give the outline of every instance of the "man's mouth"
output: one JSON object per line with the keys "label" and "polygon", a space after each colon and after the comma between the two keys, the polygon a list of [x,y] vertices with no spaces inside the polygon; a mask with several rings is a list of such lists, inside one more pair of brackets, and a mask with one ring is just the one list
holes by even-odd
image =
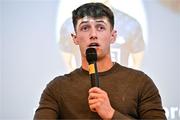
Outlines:
{"label": "man's mouth", "polygon": [[91,45],[90,43],[88,47],[97,47],[101,46],[97,43],[91,43]]}

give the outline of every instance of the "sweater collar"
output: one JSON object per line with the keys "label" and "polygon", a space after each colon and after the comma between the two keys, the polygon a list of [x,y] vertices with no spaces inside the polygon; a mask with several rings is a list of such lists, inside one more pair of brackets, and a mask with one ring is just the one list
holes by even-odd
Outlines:
{"label": "sweater collar", "polygon": [[[114,62],[114,64],[109,70],[102,72],[98,72],[98,75],[101,76],[110,75],[112,73],[116,72],[118,69],[120,65],[116,62]],[[89,71],[86,70],[81,67],[77,70],[80,72],[84,75],[89,75]]]}

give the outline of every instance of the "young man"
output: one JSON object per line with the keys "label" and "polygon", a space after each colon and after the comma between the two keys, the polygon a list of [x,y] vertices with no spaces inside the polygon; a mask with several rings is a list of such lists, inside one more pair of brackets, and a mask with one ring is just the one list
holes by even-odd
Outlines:
{"label": "young man", "polygon": [[[143,59],[145,46],[141,26],[137,20],[131,16],[117,9],[111,4],[110,0],[91,0],[89,1],[96,2],[100,2],[104,4],[109,7],[112,11],[114,15],[114,19],[115,25],[114,23],[114,28],[117,32],[117,34],[116,41],[112,44],[111,45],[111,59],[124,66],[126,66],[137,69],[140,69],[141,64]],[[78,46],[76,46],[73,42],[72,37],[68,34],[70,34],[74,31],[73,27],[72,18],[67,18],[60,28],[60,34],[59,43],[60,49],[64,59],[65,59],[65,63],[69,71],[71,71],[80,66],[81,66],[81,57]],[[63,12],[62,10],[61,13]]]}
{"label": "young man", "polygon": [[[117,63],[112,62],[110,52],[110,44],[116,40],[116,30],[114,30],[114,17],[112,11],[108,7],[101,3],[88,3],[81,6],[73,11],[73,23],[75,31],[75,34],[72,34],[73,39],[75,44],[79,46],[81,54],[82,64],[81,68],[79,68],[66,75],[57,77],[52,81],[48,84],[41,97],[40,104],[35,114],[34,119],[166,119],[164,111],[162,107],[161,100],[158,90],[151,79],[147,75],[142,72],[138,71],[128,68],[122,66]],[[90,47],[96,48],[97,54],[97,65],[99,76],[100,87],[95,87],[91,88],[91,81],[89,80],[88,65],[85,52]]]}

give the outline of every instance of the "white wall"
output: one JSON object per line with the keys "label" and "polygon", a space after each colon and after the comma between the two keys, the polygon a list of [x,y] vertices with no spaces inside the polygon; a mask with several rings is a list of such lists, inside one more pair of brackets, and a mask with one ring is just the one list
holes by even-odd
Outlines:
{"label": "white wall", "polygon": [[21,0],[5,0],[2,5],[3,13],[2,19],[4,19],[3,28],[3,35],[4,37],[2,41],[3,45],[3,52],[1,47],[0,51],[2,51],[3,62],[2,66],[3,70],[3,78],[1,87],[2,91],[2,100],[1,104],[3,111],[0,118],[7,119],[5,118],[22,119],[32,118],[33,114],[33,110],[38,104],[40,95],[46,84],[56,76],[66,72],[66,70],[60,55],[58,52],[58,45],[56,44],[55,35],[56,12],[57,10],[57,1],[48,0],[44,1],[26,0],[27,1]]}
{"label": "white wall", "polygon": [[2,1],[0,0],[0,116],[2,113],[2,105],[1,107],[2,103]]}
{"label": "white wall", "polygon": [[[46,84],[56,76],[67,72],[61,55],[58,51],[58,45],[55,37],[56,31],[56,20],[58,3],[57,0],[4,0],[3,4],[0,7],[3,13],[1,19],[2,17],[4,21],[2,25],[0,21],[0,32],[3,36],[3,39],[0,39],[0,63],[0,86],[0,107],[3,111],[0,114],[0,118],[6,119],[10,118],[15,119],[32,119],[33,115],[33,110],[38,104],[40,95]],[[169,112],[174,107],[178,107],[179,111],[180,97],[178,93],[180,84],[180,41],[180,16],[172,12],[158,3],[157,1],[149,0],[144,0],[145,9],[147,14],[148,30],[148,44],[145,53],[145,57],[142,68],[156,83],[160,91],[164,106],[168,107]],[[176,111],[174,119],[179,119],[177,112]],[[169,118],[173,118],[173,113],[170,113]]]}

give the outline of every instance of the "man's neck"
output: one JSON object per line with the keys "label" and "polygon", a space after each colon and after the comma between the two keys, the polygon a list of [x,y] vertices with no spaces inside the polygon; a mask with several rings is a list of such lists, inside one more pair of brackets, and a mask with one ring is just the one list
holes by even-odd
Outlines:
{"label": "man's neck", "polygon": [[[113,64],[112,60],[111,59],[110,57],[109,59],[105,59],[99,60],[95,63],[97,63],[97,66],[98,72],[104,72],[112,68]],[[82,68],[88,71],[89,71],[89,65],[87,61],[87,60],[82,58]]]}

